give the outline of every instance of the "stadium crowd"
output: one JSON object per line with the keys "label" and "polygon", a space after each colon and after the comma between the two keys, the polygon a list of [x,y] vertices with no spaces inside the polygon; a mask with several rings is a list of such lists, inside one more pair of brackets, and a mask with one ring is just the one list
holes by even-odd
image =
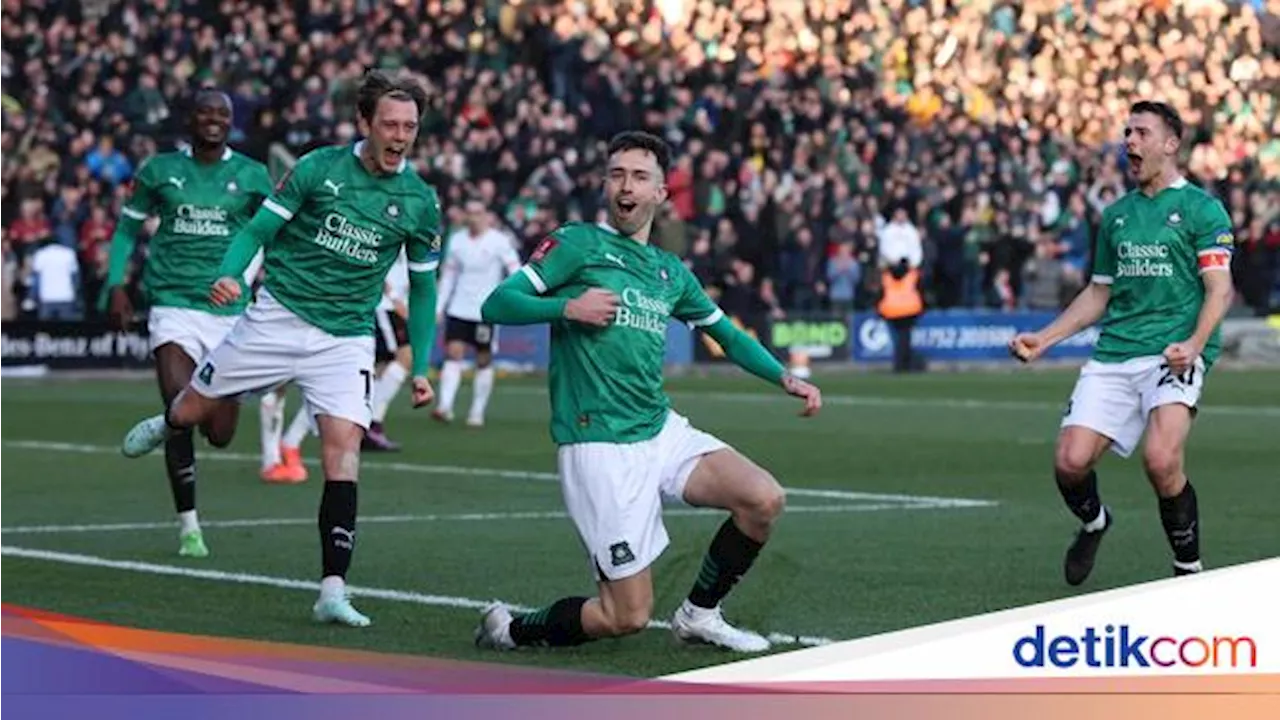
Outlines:
{"label": "stadium crowd", "polygon": [[280,147],[295,157],[317,146],[354,138],[353,86],[367,67],[401,68],[425,78],[432,98],[416,152],[416,167],[438,187],[456,224],[466,197],[481,196],[525,251],[562,220],[599,219],[602,152],[607,137],[627,127],[657,131],[678,149],[656,242],[683,257],[729,312],[745,316],[865,308],[875,296],[879,265],[903,258],[920,267],[930,307],[1059,308],[1087,276],[1099,212],[1126,188],[1120,132],[1129,102],[1142,96],[1169,100],[1188,122],[1186,165],[1191,178],[1223,199],[1236,225],[1235,278],[1241,302],[1261,314],[1280,304],[1280,0],[1022,0],[673,0],[621,1],[301,0],[270,5],[243,0],[5,0],[3,4],[3,145],[4,317],[74,318],[95,313],[115,218],[141,161],[182,141],[184,104],[196,86],[224,87],[235,101],[234,147],[264,162]]}

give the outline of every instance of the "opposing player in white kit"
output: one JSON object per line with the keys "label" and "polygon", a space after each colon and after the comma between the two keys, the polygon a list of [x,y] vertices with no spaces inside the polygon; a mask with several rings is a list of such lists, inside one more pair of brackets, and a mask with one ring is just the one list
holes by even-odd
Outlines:
{"label": "opposing player in white kit", "polygon": [[321,439],[324,487],[318,515],[322,565],[321,594],[312,609],[315,620],[364,627],[371,621],[352,606],[344,584],[356,541],[357,491],[361,439],[370,422],[374,362],[373,311],[382,296],[386,274],[404,246],[408,255],[410,340],[414,349],[414,405],[421,408],[433,398],[424,360],[435,330],[435,276],[441,245],[439,199],[405,159],[414,143],[428,98],[417,82],[395,80],[375,70],[367,75],[357,93],[357,117],[363,140],[354,144],[322,148],[301,158],[286,181],[231,243],[209,295],[216,305],[235,301],[245,293],[238,276],[258,248],[265,247],[265,279],[258,298],[225,339],[201,364],[166,413],[141,421],[124,437],[122,453],[135,458],[153,450],[172,434],[182,432],[243,397],[295,382],[316,419]]}
{"label": "opposing player in white kit", "polygon": [[1101,503],[1095,466],[1109,448],[1124,458],[1135,452],[1145,430],[1144,470],[1158,498],[1159,513],[1173,556],[1173,573],[1179,575],[1201,571],[1199,513],[1195,490],[1184,472],[1184,449],[1207,373],[1220,353],[1220,323],[1230,305],[1233,292],[1230,265],[1233,236],[1230,219],[1221,203],[1180,176],[1177,163],[1184,123],[1168,104],[1145,101],[1133,104],[1125,133],[1127,154],[1139,187],[1105,208],[1100,227],[1091,282],[1059,317],[1039,332],[1018,335],[1011,343],[1012,354],[1027,362],[1101,318],[1102,331],[1092,359],[1083,367],[1067,407],[1055,454],[1055,479],[1065,503],[1082,524],[1064,558],[1064,577],[1070,585],[1080,585],[1091,573],[1102,538],[1114,521],[1112,510]]}
{"label": "opposing player in white kit", "polygon": [[262,459],[261,476],[264,482],[275,484],[295,484],[304,482],[310,477],[301,455],[301,443],[307,435],[317,433],[313,417],[305,402],[301,403],[287,427],[284,423],[287,390],[287,386],[264,394],[260,401],[261,455]]}
{"label": "opposing player in white kit", "polygon": [[[248,304],[247,300],[218,306],[211,303],[206,293],[233,235],[248,222],[273,187],[264,165],[229,149],[227,140],[232,120],[232,103],[226,94],[208,89],[195,95],[189,119],[191,150],[159,154],[140,167],[112,239],[105,299],[110,299],[110,316],[116,327],[126,327],[134,312],[122,282],[142,224],[150,215],[160,218],[159,227],[149,243],[143,283],[151,307],[148,329],[162,401],[166,407],[185,385],[197,363],[222,340]],[[173,434],[165,443],[165,466],[179,524],[179,555],[202,558],[210,554],[197,518],[195,448],[191,431]],[[238,410],[230,406],[201,424],[204,436],[216,448],[229,444],[236,428]],[[257,257],[244,276],[248,282],[257,275]]]}
{"label": "opposing player in white kit", "polygon": [[440,282],[440,306],[445,326],[446,355],[441,372],[439,402],[432,414],[435,419],[447,422],[453,421],[453,404],[462,379],[463,363],[468,346],[475,351],[476,365],[473,398],[466,423],[471,427],[483,427],[486,408],[494,385],[493,353],[497,342],[497,327],[482,320],[481,309],[484,302],[505,277],[519,269],[520,260],[509,235],[493,227],[487,208],[477,199],[466,204],[467,226],[455,232],[447,241]]}
{"label": "opposing player in white kit", "polygon": [[385,418],[390,405],[398,393],[411,369],[412,351],[407,339],[408,308],[406,303],[409,281],[407,256],[402,252],[388,274],[382,299],[375,310],[376,360],[379,366],[373,393],[372,424],[362,443],[362,449],[374,451],[398,451],[399,445],[386,436],[384,425]]}

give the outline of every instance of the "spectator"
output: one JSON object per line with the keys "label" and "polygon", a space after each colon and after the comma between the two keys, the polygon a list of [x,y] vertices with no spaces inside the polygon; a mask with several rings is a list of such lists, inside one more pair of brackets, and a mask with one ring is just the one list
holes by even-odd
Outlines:
{"label": "spectator", "polygon": [[[1173,102],[1188,121],[1186,164],[1189,179],[1230,202],[1237,236],[1268,238],[1280,199],[1280,65],[1275,2],[1144,3],[1120,0],[816,1],[805,3],[573,0],[292,3],[180,3],[181,13],[138,0],[105,3],[5,3],[3,10],[5,88],[3,150],[4,221],[14,253],[50,233],[65,243],[98,205],[114,219],[134,170],[153,153],[174,147],[180,105],[202,84],[223,86],[236,100],[236,147],[263,161],[352,137],[351,84],[368,66],[382,65],[421,75],[432,89],[415,163],[449,205],[473,194],[486,198],[528,251],[555,223],[597,218],[604,141],[616,130],[633,127],[660,133],[677,149],[669,180],[672,212],[661,224],[661,245],[686,254],[701,230],[710,230],[716,289],[727,289],[735,259],[746,261],[762,296],[831,305],[833,292],[790,264],[802,228],[819,263],[849,241],[864,269],[854,305],[868,306],[880,258],[916,257],[925,292],[942,306],[996,304],[1001,293],[1025,297],[1023,266],[1036,254],[1029,238],[1041,230],[1055,239],[1078,284],[1087,274],[1101,209],[1126,189],[1120,128],[1128,101],[1149,95]],[[1240,300],[1265,310],[1279,273],[1266,240],[1240,248]],[[883,211],[903,207],[917,241]],[[85,251],[81,277],[97,277],[95,253]],[[79,202],[59,204],[65,187],[80,192]],[[27,201],[39,202],[34,217],[21,212]]]}
{"label": "spectator", "polygon": [[32,293],[37,307],[37,316],[40,321],[61,320],[78,320],[82,317],[78,301],[78,282],[79,264],[75,251],[54,241],[50,237],[31,257],[30,268]]}
{"label": "spectator", "polygon": [[910,268],[919,268],[923,261],[923,247],[920,232],[909,219],[907,209],[903,206],[899,206],[893,211],[892,220],[879,232],[879,244],[880,262],[883,267],[894,267],[904,260]]}

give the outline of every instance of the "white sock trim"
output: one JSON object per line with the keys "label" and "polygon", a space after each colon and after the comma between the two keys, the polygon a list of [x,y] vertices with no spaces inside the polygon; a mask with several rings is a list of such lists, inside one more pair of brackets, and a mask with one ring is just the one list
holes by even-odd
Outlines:
{"label": "white sock trim", "polygon": [[1202,572],[1203,570],[1202,562],[1199,560],[1189,563],[1180,562],[1174,559],[1173,563],[1174,567],[1185,571],[1196,572]]}
{"label": "white sock trim", "polygon": [[1097,517],[1093,520],[1084,524],[1084,530],[1087,532],[1096,532],[1105,528],[1106,524],[1106,509],[1104,505],[1100,509]]}
{"label": "white sock trim", "polygon": [[322,579],[320,593],[322,598],[341,598],[345,597],[345,589],[346,587],[344,577],[336,576],[327,576]]}
{"label": "white sock trim", "polygon": [[178,513],[180,525],[180,534],[184,535],[188,533],[200,530],[197,513],[195,509]]}

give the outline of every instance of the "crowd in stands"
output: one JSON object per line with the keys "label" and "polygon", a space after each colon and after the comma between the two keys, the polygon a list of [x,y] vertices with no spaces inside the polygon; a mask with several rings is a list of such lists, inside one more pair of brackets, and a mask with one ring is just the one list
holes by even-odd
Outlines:
{"label": "crowd in stands", "polygon": [[182,142],[185,104],[197,86],[223,87],[235,101],[233,147],[261,161],[355,138],[353,89],[367,67],[399,68],[423,77],[432,97],[416,152],[416,168],[440,189],[452,222],[468,197],[483,197],[525,252],[559,222],[602,219],[600,187],[604,142],[618,130],[641,128],[663,135],[677,150],[655,242],[681,255],[730,312],[765,316],[869,307],[883,263],[904,259],[921,269],[929,307],[1060,308],[1087,279],[1100,210],[1127,189],[1120,133],[1129,103],[1142,97],[1169,100],[1187,120],[1185,164],[1190,179],[1223,199],[1236,227],[1235,277],[1241,304],[1261,314],[1280,305],[1280,0],[621,0],[294,0],[277,4],[244,0],[3,0],[3,153],[4,317],[76,318],[95,314],[114,222],[139,163]]}

